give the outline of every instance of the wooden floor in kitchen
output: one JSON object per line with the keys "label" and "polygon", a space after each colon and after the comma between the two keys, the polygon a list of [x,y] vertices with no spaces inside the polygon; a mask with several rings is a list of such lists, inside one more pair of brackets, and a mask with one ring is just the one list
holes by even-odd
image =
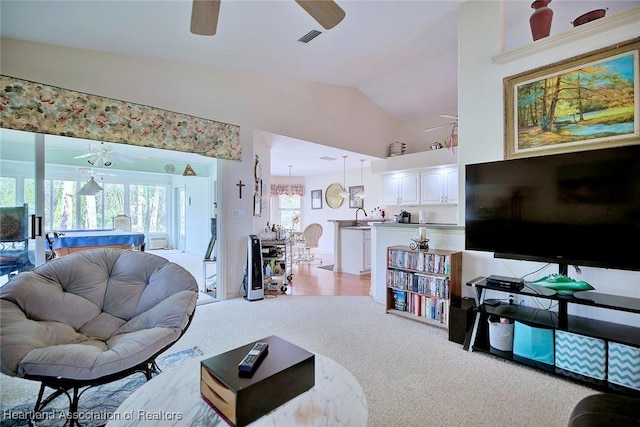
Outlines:
{"label": "wooden floor in kitchen", "polygon": [[345,273],[334,273],[333,271],[320,268],[319,267],[333,264],[334,260],[333,255],[314,253],[315,260],[308,262],[300,262],[293,265],[292,270],[293,275],[291,284],[287,288],[286,295],[328,295],[351,296],[368,296],[370,292],[371,281],[370,274],[364,275],[357,275]]}
{"label": "wooden floor in kitchen", "polygon": [[[285,293],[289,295],[305,295],[310,296],[319,295],[328,296],[332,295],[341,296],[368,296],[370,292],[370,274],[360,276],[346,273],[335,273],[331,270],[322,269],[318,267],[332,265],[334,261],[333,254],[314,253],[314,260],[310,262],[300,262],[293,265],[291,270],[292,280]],[[192,273],[199,283],[200,288],[204,290],[202,264],[202,258],[176,250],[151,250],[147,252],[161,256],[182,266]],[[276,295],[282,295],[281,290],[266,293]]]}

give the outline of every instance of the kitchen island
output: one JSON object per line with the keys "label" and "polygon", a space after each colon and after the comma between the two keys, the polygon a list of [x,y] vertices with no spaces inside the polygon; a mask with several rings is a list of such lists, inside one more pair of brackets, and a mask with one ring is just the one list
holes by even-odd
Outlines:
{"label": "kitchen island", "polygon": [[382,219],[376,219],[368,220],[366,216],[365,218],[360,219],[356,224],[355,220],[329,220],[327,221],[334,224],[334,264],[333,271],[355,274],[366,274],[370,272],[371,258],[372,253],[370,248],[371,224],[376,223],[381,223]]}

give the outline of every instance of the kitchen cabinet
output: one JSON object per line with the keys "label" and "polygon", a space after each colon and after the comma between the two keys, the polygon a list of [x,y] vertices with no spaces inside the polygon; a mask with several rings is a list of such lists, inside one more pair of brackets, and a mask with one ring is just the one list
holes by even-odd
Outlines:
{"label": "kitchen cabinet", "polygon": [[341,230],[342,235],[341,240],[341,272],[359,275],[370,273],[371,268],[371,231],[369,227],[342,227]]}
{"label": "kitchen cabinet", "polygon": [[447,167],[445,168],[434,168],[422,171],[420,175],[420,189],[421,187],[420,202],[422,205],[445,204],[458,204],[458,171],[457,167]]}
{"label": "kitchen cabinet", "polygon": [[381,204],[386,205],[418,205],[420,193],[420,172],[409,172],[386,174],[381,177]]}

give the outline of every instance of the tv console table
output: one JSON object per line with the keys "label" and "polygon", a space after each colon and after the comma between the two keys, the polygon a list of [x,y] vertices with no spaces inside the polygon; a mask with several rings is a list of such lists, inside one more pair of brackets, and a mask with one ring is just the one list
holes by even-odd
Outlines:
{"label": "tv console table", "polygon": [[[603,294],[592,291],[579,291],[571,295],[562,295],[553,290],[527,283],[521,290],[511,290],[488,285],[484,277],[479,277],[466,284],[473,288],[475,301],[475,317],[473,328],[466,335],[464,349],[470,351],[482,351],[580,382],[603,391],[640,395],[640,384],[635,384],[631,388],[612,383],[606,379],[597,379],[566,370],[554,365],[550,365],[515,355],[511,352],[501,351],[491,347],[489,343],[488,320],[490,316],[504,318],[523,323],[528,326],[566,332],[604,341],[607,348],[620,344],[631,347],[635,357],[631,359],[631,365],[637,368],[640,364],[640,327],[631,326],[577,316],[568,314],[568,304],[574,304],[632,313],[640,315],[640,299]],[[488,290],[549,300],[551,305],[557,303],[557,311],[504,303],[495,306],[486,304],[485,297]]]}

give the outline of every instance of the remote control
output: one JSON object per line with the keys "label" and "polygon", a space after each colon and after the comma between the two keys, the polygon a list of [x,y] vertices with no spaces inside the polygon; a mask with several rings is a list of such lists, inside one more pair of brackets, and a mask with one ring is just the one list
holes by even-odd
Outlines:
{"label": "remote control", "polygon": [[256,342],[253,347],[242,360],[238,366],[239,374],[249,376],[253,374],[260,364],[268,352],[268,343],[264,342]]}

